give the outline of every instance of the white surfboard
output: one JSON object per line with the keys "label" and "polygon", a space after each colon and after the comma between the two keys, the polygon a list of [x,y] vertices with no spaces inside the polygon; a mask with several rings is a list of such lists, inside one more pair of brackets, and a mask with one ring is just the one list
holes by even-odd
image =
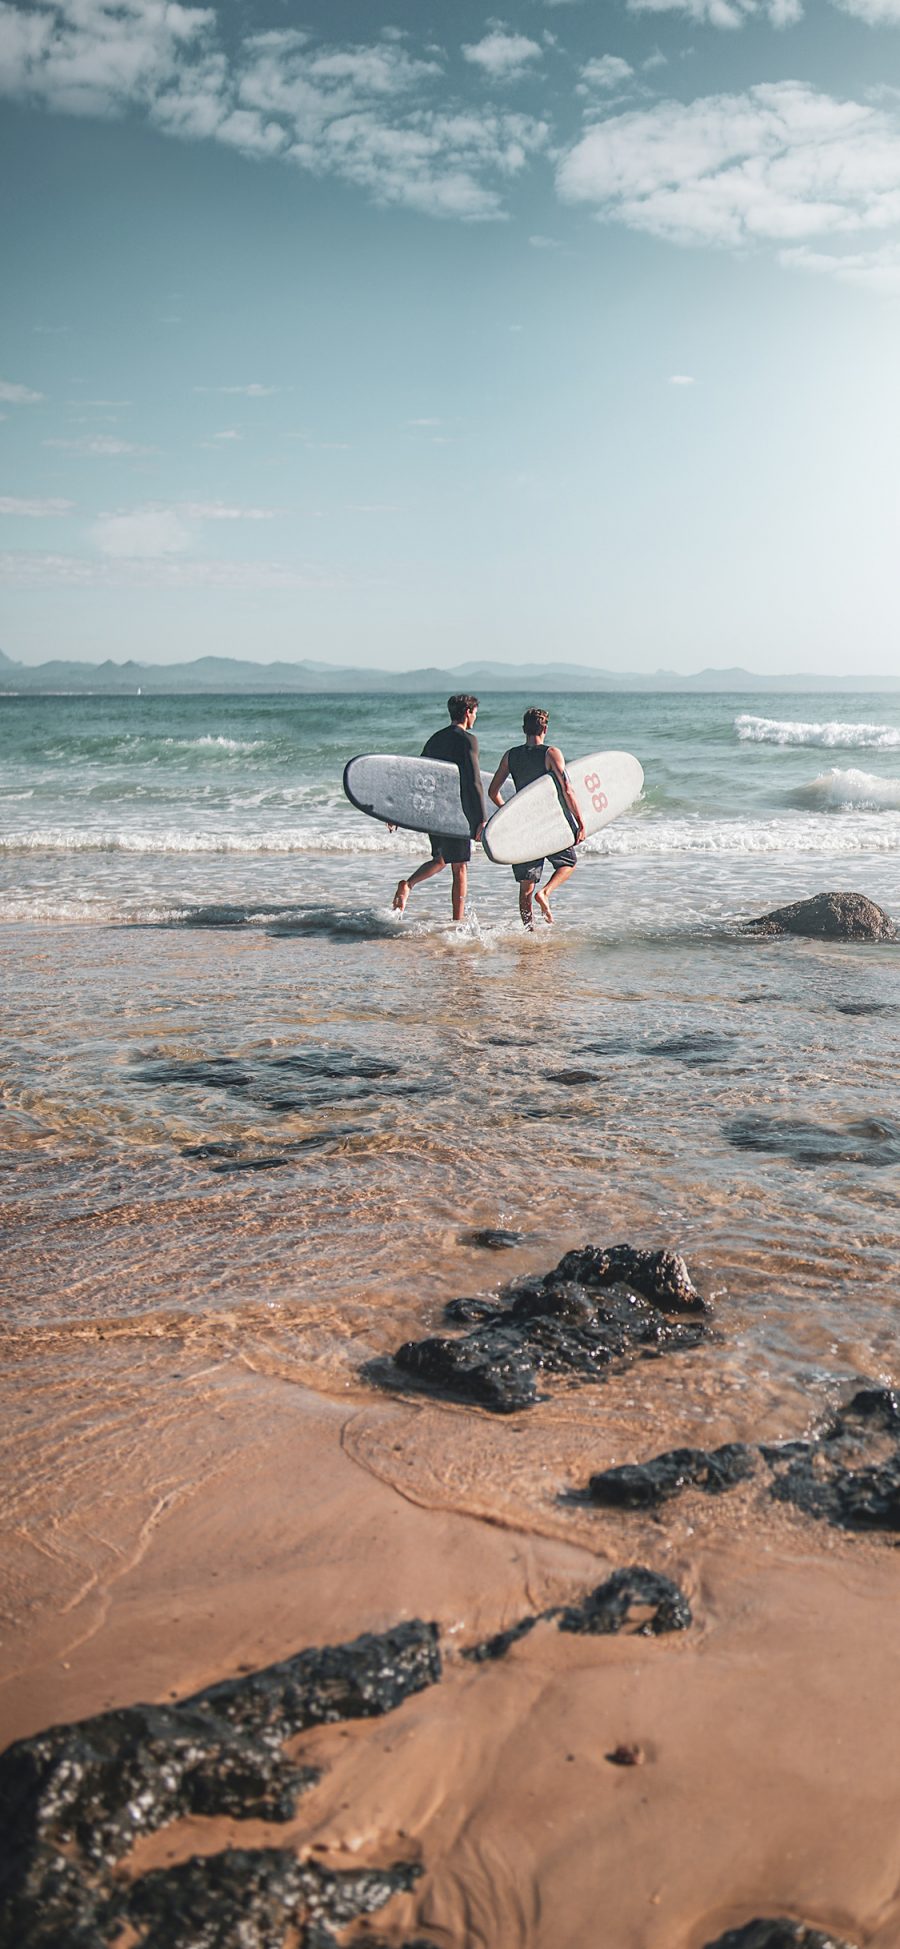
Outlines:
{"label": "white surfboard", "polygon": [[[411,830],[455,837],[469,837],[470,827],[461,803],[459,770],[455,764],[437,760],[386,754],[366,754],[350,759],[343,772],[343,789],[350,802],[359,810],[372,817]],[[481,776],[488,808],[487,789],[494,774],[483,770]]]}
{"label": "white surfboard", "polygon": [[[482,844],[489,858],[496,863],[516,865],[560,851],[573,844],[572,828],[562,806],[553,777],[548,774],[523,789],[494,813],[484,831]],[[581,814],[587,838],[629,809],[643,787],[643,770],[638,760],[626,752],[610,751],[591,754],[565,766]]]}

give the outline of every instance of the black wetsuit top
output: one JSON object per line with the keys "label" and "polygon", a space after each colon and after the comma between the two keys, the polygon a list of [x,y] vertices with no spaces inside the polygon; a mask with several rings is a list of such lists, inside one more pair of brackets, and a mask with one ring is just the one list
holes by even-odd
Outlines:
{"label": "black wetsuit top", "polygon": [[421,755],[424,757],[457,764],[460,777],[460,792],[462,807],[473,836],[487,816],[479,764],[479,751],[476,736],[457,724],[449,724],[428,738]]}
{"label": "black wetsuit top", "polygon": [[521,790],[545,774],[548,768],[547,764],[548,752],[546,745],[524,745],[509,750],[507,754],[507,765],[517,792]]}
{"label": "black wetsuit top", "polygon": [[[507,765],[517,792],[521,790],[549,772],[549,748],[544,744],[523,745],[509,750],[506,755]],[[558,779],[554,777],[554,783],[561,808],[574,836],[576,829],[570,808],[562,794]]]}

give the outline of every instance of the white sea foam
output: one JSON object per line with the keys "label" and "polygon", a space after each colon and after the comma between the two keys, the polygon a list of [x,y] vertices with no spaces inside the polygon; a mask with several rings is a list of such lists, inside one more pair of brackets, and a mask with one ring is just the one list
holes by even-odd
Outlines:
{"label": "white sea foam", "polygon": [[[804,810],[765,818],[656,816],[621,820],[587,841],[582,850],[588,857],[612,858],[709,855],[731,857],[771,854],[814,855],[900,852],[900,780],[876,780],[863,773],[828,773],[797,793]],[[393,836],[378,824],[270,827],[256,830],[224,826],[202,830],[49,826],[0,835],[0,854],[113,855],[278,857],[316,853],[335,856],[387,855],[405,860],[428,853],[426,835],[404,831]],[[839,821],[832,815],[837,808],[845,814]]]}
{"label": "white sea foam", "polygon": [[253,751],[264,747],[266,743],[265,739],[241,740],[221,735],[206,734],[193,738],[179,738],[171,736],[161,740],[162,745],[187,750],[194,750],[206,748],[216,748],[234,753]]}
{"label": "white sea foam", "polygon": [[805,746],[863,748],[900,748],[900,728],[877,724],[834,721],[822,723],[771,719],[743,712],[733,722],[740,741],[789,746]]}
{"label": "white sea foam", "polygon": [[821,774],[798,789],[796,795],[798,802],[832,810],[900,810],[900,778],[879,777],[857,769],[841,769],[835,768]]}

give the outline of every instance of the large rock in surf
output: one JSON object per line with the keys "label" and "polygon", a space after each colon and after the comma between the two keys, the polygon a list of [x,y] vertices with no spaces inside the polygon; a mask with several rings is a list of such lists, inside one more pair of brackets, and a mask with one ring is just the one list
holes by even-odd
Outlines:
{"label": "large rock in surf", "polygon": [[897,929],[885,911],[863,894],[852,892],[826,892],[788,905],[748,922],[747,929],[767,937],[789,933],[805,937],[833,940],[889,941],[897,939]]}
{"label": "large rock in surf", "polygon": [[670,1251],[647,1251],[623,1244],[607,1248],[590,1245],[568,1252],[552,1271],[524,1279],[505,1290],[506,1304],[478,1298],[454,1300],[444,1309],[447,1322],[473,1327],[464,1337],[434,1336],[400,1345],[390,1363],[374,1361],[363,1371],[378,1384],[396,1386],[398,1372],[421,1385],[502,1414],[533,1406],[539,1399],[540,1378],[598,1381],[606,1371],[631,1359],[693,1349],[708,1333],[709,1305],[696,1290],[683,1259]]}

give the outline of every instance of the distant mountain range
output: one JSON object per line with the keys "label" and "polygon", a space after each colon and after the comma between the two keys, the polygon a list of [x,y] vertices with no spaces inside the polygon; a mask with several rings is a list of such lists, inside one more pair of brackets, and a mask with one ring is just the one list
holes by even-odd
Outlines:
{"label": "distant mountain range", "polygon": [[56,659],[31,667],[15,661],[0,651],[0,695],[39,694],[182,694],[367,693],[448,694],[460,688],[489,692],[511,691],[541,696],[572,692],[852,692],[900,689],[900,678],[853,676],[832,677],[805,673],[763,675],[738,667],[708,668],[686,676],[666,669],[648,673],[613,672],[576,664],[469,662],[447,669],[427,667],[401,672],[347,667],[312,661],[263,663],[213,656],[163,666],[134,661],[93,663]]}

